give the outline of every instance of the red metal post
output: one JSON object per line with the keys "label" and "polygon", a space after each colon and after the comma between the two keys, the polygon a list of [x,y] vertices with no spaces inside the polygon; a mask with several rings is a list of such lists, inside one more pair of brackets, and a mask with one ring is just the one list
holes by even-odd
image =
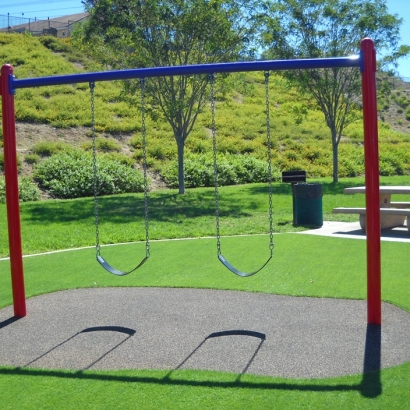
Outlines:
{"label": "red metal post", "polygon": [[362,63],[362,89],[363,107],[365,166],[366,200],[367,267],[367,306],[368,324],[381,325],[381,239],[379,192],[379,165],[378,142],[377,104],[376,85],[376,53],[373,41],[367,38],[361,41]]}
{"label": "red metal post", "polygon": [[17,318],[26,316],[26,305],[24,281],[23,262],[21,235],[19,197],[17,159],[16,134],[15,119],[14,96],[10,93],[9,86],[9,79],[13,74],[13,66],[6,64],[1,68],[0,87],[2,98],[3,145],[4,151],[4,167],[6,187],[6,201],[8,225],[12,288],[14,308],[14,314]]}

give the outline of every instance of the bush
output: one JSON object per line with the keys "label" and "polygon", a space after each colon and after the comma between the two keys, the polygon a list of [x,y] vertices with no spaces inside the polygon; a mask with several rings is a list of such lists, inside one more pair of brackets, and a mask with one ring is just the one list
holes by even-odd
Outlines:
{"label": "bush", "polygon": [[115,152],[111,152],[104,154],[104,157],[112,161],[116,161],[128,167],[133,167],[135,163],[135,161],[130,157],[124,154]]}
{"label": "bush", "polygon": [[[185,186],[188,188],[211,186],[213,185],[213,174],[212,161],[204,156],[193,156],[185,155],[184,166]],[[174,160],[165,165],[161,171],[161,176],[170,188],[178,188],[178,162]]]}
{"label": "bush", "polygon": [[58,53],[70,51],[71,47],[70,46],[59,39],[53,36],[43,36],[38,38],[40,42],[41,43],[47,48],[53,51],[54,52]]}
{"label": "bush", "polygon": [[43,141],[41,141],[34,145],[32,148],[33,153],[42,156],[49,156],[54,155],[60,152],[65,151],[71,150],[72,148],[69,144],[61,142]]}
{"label": "bush", "polygon": [[[257,182],[264,182],[268,181],[268,169],[267,162],[245,155],[218,155],[217,161],[218,173],[218,181],[219,185],[230,185]],[[208,187],[214,185],[214,168],[212,155],[191,155],[186,156],[184,164],[185,184],[186,188],[201,187]],[[174,188],[178,187],[178,165],[177,161],[171,161],[168,165],[163,167],[161,174],[163,178],[170,188]],[[272,168],[273,180],[280,180],[280,173],[278,169],[274,167]]]}
{"label": "bush", "polygon": [[[37,185],[33,183],[32,179],[28,177],[22,177],[19,181],[19,196],[20,202],[36,201],[40,199],[40,191],[37,186]],[[5,180],[2,176],[0,179],[0,203],[5,203],[6,199],[5,186]]]}
{"label": "bush", "polygon": [[40,156],[36,154],[27,154],[24,159],[24,161],[28,164],[35,164],[39,162],[40,160]]}
{"label": "bush", "polygon": [[[73,198],[93,196],[94,192],[94,182],[93,159],[91,154],[78,150],[72,150],[51,156],[35,167],[34,175],[40,186],[49,192],[49,194],[56,198]],[[98,191],[99,195],[106,195],[133,192],[142,192],[144,186],[142,174],[134,169],[115,160],[112,160],[105,156],[99,156],[97,159],[97,169]]]}
{"label": "bush", "polygon": [[[2,152],[0,152],[0,171],[4,171],[4,153]],[[21,168],[21,159],[20,155],[17,154],[17,165],[19,172]]]}
{"label": "bush", "polygon": [[403,175],[405,170],[403,161],[401,159],[395,152],[380,152],[379,163],[380,175],[384,176]]}
{"label": "bush", "polygon": [[[109,139],[101,137],[97,137],[95,141],[96,150],[98,151],[105,152],[120,152],[121,150],[121,145],[116,141],[112,139]],[[83,148],[87,150],[91,150],[92,148],[92,142],[88,142],[82,146]]]}

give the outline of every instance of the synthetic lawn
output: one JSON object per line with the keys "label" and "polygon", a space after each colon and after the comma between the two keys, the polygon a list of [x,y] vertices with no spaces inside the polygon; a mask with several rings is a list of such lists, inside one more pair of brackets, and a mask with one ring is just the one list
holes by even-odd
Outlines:
{"label": "synthetic lawn", "polygon": [[[202,371],[177,371],[170,374],[166,371],[149,370],[95,372],[89,371],[82,372],[0,368],[0,384],[2,388],[2,409],[153,409],[256,409],[396,409],[408,409],[409,397],[408,391],[410,367],[408,363],[399,367],[387,369],[373,374],[348,376],[338,378],[320,379],[290,379],[244,375],[239,378],[236,374]],[[374,385],[378,386],[375,392]]]}
{"label": "synthetic lawn", "polygon": [[[87,371],[81,372],[6,367],[0,368],[0,385],[2,393],[2,409],[56,408],[67,409],[78,407],[86,409],[109,408],[178,409],[295,408],[347,408],[360,409],[387,408],[404,409],[409,403],[410,362],[400,366],[367,374],[321,379],[291,379],[201,371],[179,371],[169,372],[153,370],[117,371]],[[300,296],[329,297],[364,299],[366,295],[366,241],[332,238],[293,233],[275,235],[274,257],[263,271],[247,279],[237,277],[225,269],[217,259],[215,239],[196,239],[152,242],[151,257],[144,266],[132,274],[119,278],[106,273],[96,262],[94,249],[83,249],[24,258],[27,295],[31,296],[63,289],[104,286],[152,286],[230,289]],[[383,277],[383,299],[410,311],[410,277],[408,273],[408,243],[382,242]],[[222,238],[222,251],[229,261],[241,269],[250,270],[264,263],[269,253],[268,235]],[[103,247],[102,252],[109,262],[121,269],[131,268],[144,256],[144,243]],[[11,303],[8,259],[0,262],[0,289],[1,307]]]}
{"label": "synthetic lawn", "polygon": [[[228,271],[217,259],[216,240],[211,238],[151,242],[151,258],[138,270],[124,277],[117,277],[108,273],[96,262],[93,248],[26,257],[24,263],[27,297],[59,290],[86,287],[131,286],[184,287],[226,289],[289,295],[361,299],[366,299],[366,241],[298,234],[275,234],[274,257],[262,271],[250,278],[240,278]],[[408,243],[382,242],[383,299],[410,311],[410,276],[408,272]],[[250,272],[263,264],[269,256],[269,239],[267,235],[221,238],[222,253],[235,267]],[[135,267],[145,255],[145,243],[102,247],[102,254],[115,268],[126,270]],[[0,308],[11,304],[9,261],[4,259],[0,264]]]}
{"label": "synthetic lawn", "polygon": [[[95,244],[94,207],[93,197],[71,200],[54,200],[25,203],[21,203],[21,216],[23,253],[28,254],[76,247],[89,246]],[[174,189],[149,193],[149,227],[151,239],[213,236],[215,232],[215,212],[214,193],[212,188],[189,189],[185,195],[178,195]],[[268,190],[266,184],[247,184],[249,185],[220,187],[220,213],[221,235],[229,235],[267,233],[269,228],[268,215]],[[142,194],[128,194],[99,198],[100,241],[105,244],[137,241],[145,239],[145,224],[143,216],[144,202]],[[343,188],[365,184],[363,178],[346,178],[335,184],[329,179],[312,180],[308,182],[320,182],[323,187],[323,206],[324,220],[337,220],[350,221],[359,220],[357,215],[332,214],[332,208],[340,206],[353,207],[364,206],[364,195],[343,195]],[[275,232],[299,231],[306,228],[293,226],[291,184],[275,183],[273,187],[273,219]],[[386,185],[409,185],[409,177],[381,177],[381,182]],[[0,258],[9,254],[7,235],[0,235]],[[0,204],[0,229],[7,231],[6,209],[5,205]],[[407,201],[406,196],[396,195],[394,201]]]}
{"label": "synthetic lawn", "polygon": [[[78,372],[37,369],[0,367],[0,409],[68,408],[97,409],[103,408],[180,409],[340,408],[365,409],[383,408],[406,409],[410,400],[410,362],[400,366],[370,373],[334,378],[301,380],[201,371],[179,371],[169,372],[153,370],[101,371]],[[366,299],[366,241],[288,233],[274,235],[275,246],[273,259],[258,275],[245,279],[236,277],[225,269],[216,258],[216,240],[210,238],[151,242],[151,257],[145,265],[129,276],[118,278],[106,273],[95,260],[95,250],[90,248],[24,258],[27,297],[60,290],[84,287],[133,286],[185,287],[227,289],[301,296]],[[251,236],[222,238],[222,253],[236,268],[249,271],[261,266],[268,257],[266,185],[253,184],[239,187],[225,187],[221,189],[222,235],[255,234]],[[93,202],[89,198],[69,201],[51,201],[21,204],[24,253],[91,245],[94,241]],[[150,193],[150,238],[178,238],[190,236],[215,235],[214,210],[212,189],[195,189],[182,196],[170,191]],[[141,209],[142,195],[101,198],[101,232],[104,243],[111,243],[143,239]],[[408,243],[382,242],[382,299],[410,312],[410,277],[408,273]],[[363,179],[346,179],[337,184],[322,179],[324,219],[357,220],[357,216],[331,215],[331,208],[338,206],[364,206],[364,195],[343,195],[343,187],[363,185]],[[290,185],[274,184],[274,231],[284,232],[292,230],[292,205]],[[102,252],[105,258],[118,269],[129,269],[138,264],[145,254],[144,243],[103,247]],[[11,304],[10,264],[9,260],[0,260],[0,308]],[[408,185],[408,177],[393,177],[380,180],[386,185]],[[0,228],[6,233],[5,206],[0,204]],[[8,255],[6,234],[0,237],[0,255]],[[395,200],[407,200],[398,196]]]}

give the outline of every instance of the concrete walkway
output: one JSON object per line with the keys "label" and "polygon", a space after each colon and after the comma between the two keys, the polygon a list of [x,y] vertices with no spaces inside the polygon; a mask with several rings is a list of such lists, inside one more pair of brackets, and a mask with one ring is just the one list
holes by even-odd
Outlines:
{"label": "concrete walkway", "polygon": [[[346,222],[328,221],[324,221],[322,228],[308,230],[300,232],[302,234],[309,234],[336,237],[366,240],[366,235],[360,227],[359,222]],[[406,226],[392,229],[381,230],[381,240],[385,241],[406,242],[410,243],[410,233]]]}

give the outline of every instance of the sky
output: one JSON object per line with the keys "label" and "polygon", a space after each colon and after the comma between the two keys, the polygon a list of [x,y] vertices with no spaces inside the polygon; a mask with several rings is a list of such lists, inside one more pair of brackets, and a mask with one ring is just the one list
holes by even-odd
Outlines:
{"label": "sky", "polygon": [[[18,17],[43,19],[60,17],[61,16],[83,12],[84,8],[80,0],[13,0],[0,0],[0,15],[8,15]],[[403,19],[403,23],[401,27],[401,44],[405,44],[410,45],[410,13],[409,0],[387,0],[386,3],[391,14],[396,14]],[[401,77],[406,77],[410,79],[410,56],[399,62],[398,72]]]}
{"label": "sky", "polygon": [[0,0],[0,15],[5,15],[10,14],[10,16],[18,17],[43,19],[60,17],[66,15],[74,14],[83,12],[84,8],[80,0],[4,0]]}

